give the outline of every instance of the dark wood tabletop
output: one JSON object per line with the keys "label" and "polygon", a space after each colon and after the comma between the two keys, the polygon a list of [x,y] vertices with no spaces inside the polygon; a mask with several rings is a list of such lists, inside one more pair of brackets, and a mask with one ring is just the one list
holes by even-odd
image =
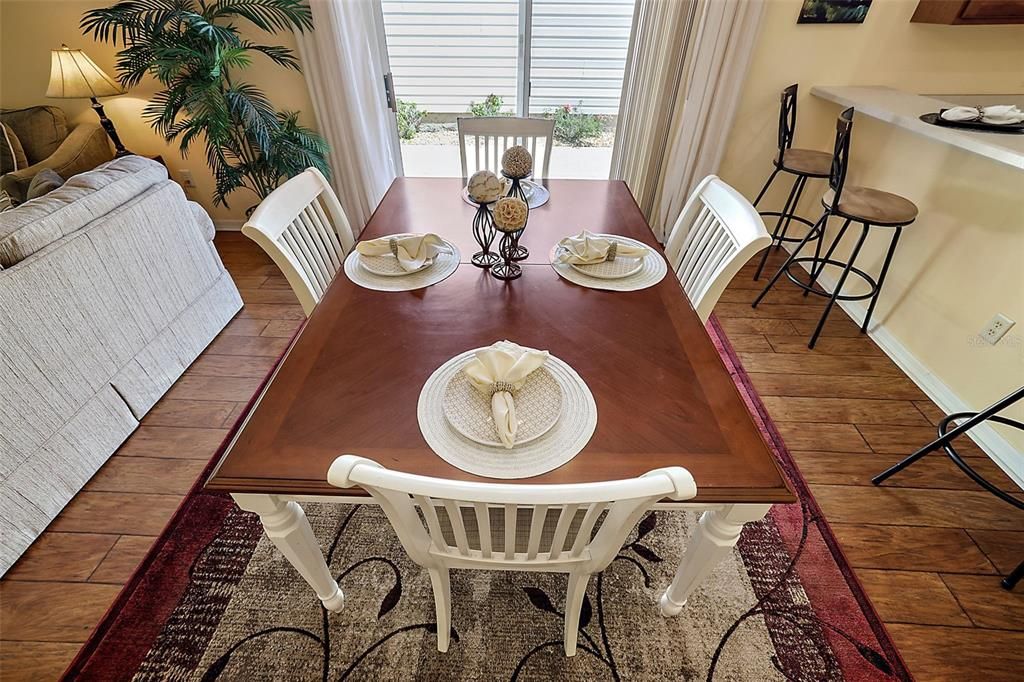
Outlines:
{"label": "dark wood tabletop", "polygon": [[551,179],[549,204],[532,211],[522,242],[532,252],[520,279],[503,283],[467,262],[476,248],[470,230],[474,208],[460,200],[461,180],[445,178],[399,178],[394,182],[362,234],[362,240],[399,232],[435,232],[457,244],[464,263],[445,281],[413,292],[378,292],[356,286],[339,272],[205,486],[210,490],[317,495],[352,495],[360,492],[335,488],[326,482],[327,469],[336,456],[352,452],[405,472],[463,480],[490,481],[453,467],[430,450],[419,431],[415,409],[421,387],[436,368],[459,353],[504,339],[550,352],[572,366],[592,390],[598,409],[597,429],[587,446],[568,463],[541,476],[514,481],[524,483],[574,483],[629,478],[669,464],[686,467],[697,481],[699,502],[790,502],[795,500],[706,332],[672,273],[653,287],[631,293],[586,289],[561,279],[548,264],[549,249],[561,238],[584,229],[626,235],[660,249],[624,182]]}

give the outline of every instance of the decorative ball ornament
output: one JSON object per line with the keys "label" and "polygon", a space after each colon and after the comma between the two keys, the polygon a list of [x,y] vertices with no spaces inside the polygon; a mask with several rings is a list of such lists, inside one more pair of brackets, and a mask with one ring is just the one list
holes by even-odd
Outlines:
{"label": "decorative ball ornament", "polygon": [[502,157],[502,169],[507,176],[515,178],[525,178],[531,174],[533,167],[533,158],[529,151],[522,145],[518,145],[507,148]]}
{"label": "decorative ball ornament", "polygon": [[480,170],[472,175],[469,180],[467,187],[467,191],[471,199],[478,203],[489,203],[493,202],[503,195],[506,189],[505,185],[493,172],[486,170]]}
{"label": "decorative ball ornament", "polygon": [[493,216],[495,227],[502,232],[508,233],[523,229],[526,224],[528,216],[528,204],[518,197],[503,197],[496,202],[493,211]]}

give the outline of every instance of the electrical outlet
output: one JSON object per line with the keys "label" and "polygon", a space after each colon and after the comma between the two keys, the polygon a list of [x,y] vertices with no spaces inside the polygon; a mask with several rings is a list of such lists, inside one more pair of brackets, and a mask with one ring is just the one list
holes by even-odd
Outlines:
{"label": "electrical outlet", "polygon": [[1015,322],[1002,314],[998,314],[990,320],[984,329],[980,332],[980,336],[990,344],[995,345],[1015,324]]}
{"label": "electrical outlet", "polygon": [[178,172],[181,179],[181,185],[187,199],[191,200],[195,200],[194,194],[197,189],[190,169],[180,168]]}

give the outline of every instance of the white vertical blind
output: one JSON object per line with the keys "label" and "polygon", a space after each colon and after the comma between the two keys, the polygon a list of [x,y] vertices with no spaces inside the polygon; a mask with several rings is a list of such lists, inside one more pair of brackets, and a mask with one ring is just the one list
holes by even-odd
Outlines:
{"label": "white vertical blind", "polygon": [[635,0],[533,0],[533,13],[530,113],[539,114],[558,106],[582,104],[582,111],[600,114],[617,114],[628,47]]}
{"label": "white vertical blind", "polygon": [[414,102],[419,108],[429,112],[458,113],[467,111],[471,101],[480,102],[491,93],[502,96],[506,110],[514,112],[516,103],[519,0],[382,0],[387,45],[397,98]]}
{"label": "white vertical blind", "polygon": [[[517,64],[519,0],[382,0],[388,50],[397,96],[414,102],[425,111],[444,113],[465,113],[471,100],[479,102],[491,92],[502,97],[507,111],[517,110]],[[613,114],[617,111],[635,0],[533,0],[530,114],[538,114],[564,104],[583,104],[583,110],[593,113]]]}

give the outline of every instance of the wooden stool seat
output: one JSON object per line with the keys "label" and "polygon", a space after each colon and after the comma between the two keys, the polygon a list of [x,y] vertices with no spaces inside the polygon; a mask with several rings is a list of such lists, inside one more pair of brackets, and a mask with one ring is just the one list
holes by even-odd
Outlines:
{"label": "wooden stool seat", "polygon": [[832,159],[832,154],[825,152],[809,149],[790,148],[785,150],[780,163],[778,153],[773,161],[776,165],[787,171],[813,177],[825,178],[829,177]]}
{"label": "wooden stool seat", "polygon": [[822,196],[822,204],[827,209],[831,209],[833,214],[860,222],[881,226],[905,225],[914,221],[918,214],[918,208],[914,203],[898,195],[880,190],[865,187],[847,186],[843,188],[838,206],[832,207],[834,191],[830,189]]}

